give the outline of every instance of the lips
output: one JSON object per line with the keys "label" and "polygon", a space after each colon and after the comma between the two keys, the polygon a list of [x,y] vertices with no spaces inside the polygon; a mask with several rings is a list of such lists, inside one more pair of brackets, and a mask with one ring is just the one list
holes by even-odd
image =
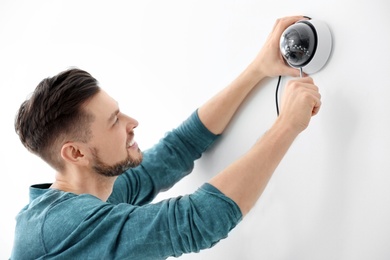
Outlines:
{"label": "lips", "polygon": [[134,139],[133,139],[127,143],[127,148],[128,148],[132,147],[135,143]]}

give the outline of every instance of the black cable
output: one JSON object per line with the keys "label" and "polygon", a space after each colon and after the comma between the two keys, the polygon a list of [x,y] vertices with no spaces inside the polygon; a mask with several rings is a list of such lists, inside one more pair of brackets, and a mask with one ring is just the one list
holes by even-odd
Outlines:
{"label": "black cable", "polygon": [[276,88],[275,96],[276,106],[277,116],[279,116],[279,108],[278,95],[279,89],[281,78],[281,76],[279,76]]}

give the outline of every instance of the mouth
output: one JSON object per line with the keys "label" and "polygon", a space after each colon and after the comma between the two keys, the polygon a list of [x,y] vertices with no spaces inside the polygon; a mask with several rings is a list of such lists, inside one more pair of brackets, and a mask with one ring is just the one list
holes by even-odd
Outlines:
{"label": "mouth", "polygon": [[135,143],[134,139],[133,139],[127,143],[127,148],[128,148],[132,147]]}

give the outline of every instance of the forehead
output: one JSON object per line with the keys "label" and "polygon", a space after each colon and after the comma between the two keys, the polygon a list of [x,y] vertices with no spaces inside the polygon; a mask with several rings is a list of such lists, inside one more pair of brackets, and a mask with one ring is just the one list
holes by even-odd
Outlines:
{"label": "forehead", "polygon": [[89,100],[84,107],[87,112],[93,114],[96,120],[108,120],[112,113],[118,110],[118,105],[117,101],[107,94],[104,90],[101,90]]}

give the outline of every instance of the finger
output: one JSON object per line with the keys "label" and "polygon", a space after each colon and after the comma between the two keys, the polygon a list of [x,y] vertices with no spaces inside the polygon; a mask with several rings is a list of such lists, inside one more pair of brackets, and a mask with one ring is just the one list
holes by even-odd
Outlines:
{"label": "finger", "polygon": [[312,116],[313,116],[317,115],[321,107],[322,103],[320,99],[316,99],[315,102],[314,107],[313,105]]}
{"label": "finger", "polygon": [[310,93],[312,100],[312,116],[316,115],[319,111],[322,103],[321,98],[321,94],[319,93],[319,89],[316,85],[308,83],[304,83],[303,86],[307,88],[304,90],[308,93]]}
{"label": "finger", "polygon": [[276,22],[274,28],[280,32],[280,34],[289,26],[299,21],[300,20],[306,20],[308,19],[303,16],[287,16],[289,17],[278,18]]}
{"label": "finger", "polygon": [[303,83],[310,84],[314,85],[314,81],[312,77],[308,76],[309,77],[296,78],[289,80],[293,82],[298,82]]}
{"label": "finger", "polygon": [[283,75],[285,75],[293,77],[300,77],[300,73],[299,69],[290,67],[291,66],[285,65],[284,72],[283,70]]}
{"label": "finger", "polygon": [[[277,51],[279,52],[279,62],[281,65],[281,69],[283,70],[279,73],[284,76],[299,77],[300,75],[299,69],[289,66],[278,49]],[[277,48],[279,48],[278,46]]]}
{"label": "finger", "polygon": [[319,100],[320,102],[321,98],[321,93],[320,95],[319,90],[317,86],[312,84],[306,84],[302,86],[305,88],[304,91],[310,94],[315,100]]}

